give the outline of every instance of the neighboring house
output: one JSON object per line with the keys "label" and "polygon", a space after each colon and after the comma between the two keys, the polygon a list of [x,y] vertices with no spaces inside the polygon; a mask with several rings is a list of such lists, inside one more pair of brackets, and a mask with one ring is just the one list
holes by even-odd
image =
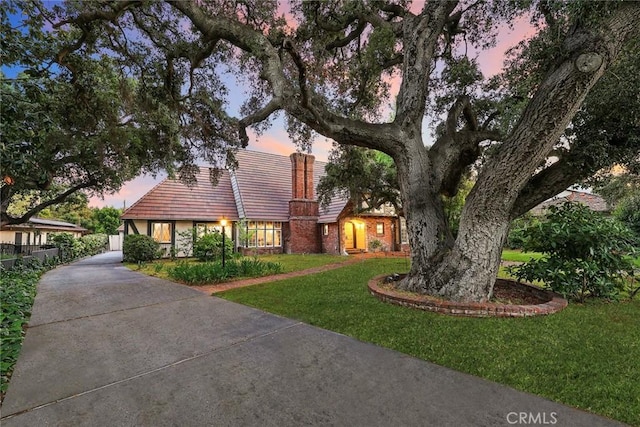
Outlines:
{"label": "neighboring house", "polygon": [[0,241],[4,243],[11,243],[17,245],[41,245],[48,244],[48,238],[51,233],[67,232],[78,238],[87,233],[88,229],[69,223],[52,219],[45,219],[33,217],[25,223],[14,225],[4,225],[0,231]]}
{"label": "neighboring house", "polygon": [[558,205],[568,202],[575,202],[580,203],[588,207],[595,212],[608,213],[609,209],[605,200],[601,196],[591,193],[568,189],[538,205],[531,210],[531,213],[535,215],[542,215],[546,209],[551,206]]}
{"label": "neighboring house", "polygon": [[[167,254],[173,247],[179,256],[183,255],[179,242],[181,232],[195,228],[198,234],[213,230],[222,231],[221,220],[226,220],[225,234],[241,250],[262,253],[330,253],[337,254],[368,251],[372,242],[378,240],[384,250],[408,249],[404,219],[398,217],[390,206],[385,206],[367,213],[355,214],[348,200],[336,197],[326,210],[320,209],[314,191],[324,171],[325,163],[315,161],[314,156],[296,152],[288,157],[279,155],[240,150],[237,154],[238,168],[234,170],[223,170],[217,185],[213,186],[209,180],[210,168],[201,168],[194,185],[189,186],[173,179],[166,179],[151,190],[123,213],[125,234],[146,234],[159,241]],[[241,241],[241,237],[249,237],[247,241]]]}

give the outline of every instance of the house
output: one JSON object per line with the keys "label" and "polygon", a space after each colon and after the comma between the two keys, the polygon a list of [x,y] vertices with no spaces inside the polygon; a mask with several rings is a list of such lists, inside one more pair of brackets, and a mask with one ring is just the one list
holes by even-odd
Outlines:
{"label": "house", "polygon": [[[126,210],[123,215],[125,234],[144,234],[154,237],[168,254],[172,247],[178,256],[183,255],[180,236],[186,231],[196,229],[198,234],[213,230],[224,232],[239,250],[261,253],[324,253],[339,254],[375,250],[408,250],[405,220],[398,217],[389,205],[366,213],[355,214],[349,200],[336,197],[327,209],[320,209],[314,190],[324,172],[325,163],[316,161],[313,155],[298,153],[287,156],[249,151],[239,151],[236,156],[239,166],[234,170],[222,170],[217,185],[213,186],[209,178],[212,169],[201,168],[194,184],[189,186],[174,179],[165,179]],[[227,222],[224,228],[220,220]]]}
{"label": "house", "polygon": [[0,241],[4,243],[11,243],[17,246],[26,245],[43,245],[48,244],[48,236],[52,233],[56,233],[65,232],[70,233],[77,239],[88,232],[88,230],[77,225],[53,219],[46,219],[34,217],[24,223],[15,225],[7,225],[2,227],[0,231]]}
{"label": "house", "polygon": [[571,202],[580,203],[586,206],[595,212],[605,213],[609,212],[609,208],[605,200],[599,195],[587,192],[569,189],[568,189],[532,208],[531,213],[535,215],[542,215],[546,209],[552,206],[563,204],[567,202]]}

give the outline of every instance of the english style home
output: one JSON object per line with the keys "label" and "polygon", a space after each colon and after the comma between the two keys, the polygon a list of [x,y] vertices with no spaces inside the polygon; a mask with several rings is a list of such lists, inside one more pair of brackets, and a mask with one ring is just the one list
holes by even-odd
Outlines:
{"label": "english style home", "polygon": [[178,256],[183,255],[178,233],[195,228],[200,233],[210,230],[222,231],[222,220],[226,221],[224,232],[240,251],[256,251],[260,253],[322,253],[341,254],[374,250],[408,250],[405,220],[396,215],[392,206],[386,206],[357,215],[348,200],[336,197],[326,209],[321,209],[315,196],[315,189],[324,171],[325,163],[316,161],[313,155],[298,153],[287,156],[240,150],[237,154],[238,166],[235,170],[223,170],[217,185],[213,186],[209,178],[210,168],[201,168],[194,186],[188,186],[174,179],[165,179],[125,211],[123,215],[125,234],[146,234],[159,241],[167,253],[173,247]]}

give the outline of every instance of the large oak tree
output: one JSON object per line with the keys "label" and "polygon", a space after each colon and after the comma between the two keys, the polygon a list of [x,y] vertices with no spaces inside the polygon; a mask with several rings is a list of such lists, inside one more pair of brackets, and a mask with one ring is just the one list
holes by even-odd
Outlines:
{"label": "large oak tree", "polygon": [[[108,52],[127,74],[135,77],[161,107],[173,112],[182,143],[205,158],[248,143],[247,127],[261,130],[275,114],[283,113],[293,141],[305,147],[316,133],[342,144],[371,148],[387,154],[394,160],[410,239],[412,265],[402,287],[457,300],[480,301],[490,298],[510,220],[566,186],[568,154],[545,168],[545,161],[553,151],[571,144],[561,139],[591,89],[640,34],[640,4],[634,2],[472,1],[429,1],[411,7],[407,1],[294,2],[287,16],[278,10],[276,1],[118,1],[74,2],[57,11],[54,27],[77,36],[58,54],[57,61],[77,74],[76,61],[95,52]],[[483,48],[493,43],[496,28],[523,16],[530,18],[540,28],[537,36],[519,47],[512,60],[509,91],[497,81],[491,93],[483,91],[473,58],[466,58],[467,47]],[[464,207],[455,240],[448,227],[440,195],[454,195],[461,178],[482,155],[482,169]],[[228,108],[225,74],[234,76],[246,87],[246,99],[236,119]],[[391,121],[384,111],[394,77],[400,80]],[[425,124],[438,129],[436,142],[428,148],[425,143]]]}

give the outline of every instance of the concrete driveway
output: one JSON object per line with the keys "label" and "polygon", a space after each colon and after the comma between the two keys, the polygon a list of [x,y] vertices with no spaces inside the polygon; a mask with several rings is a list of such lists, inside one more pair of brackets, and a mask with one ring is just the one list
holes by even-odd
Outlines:
{"label": "concrete driveway", "polygon": [[325,330],[206,295],[187,287],[129,271],[120,264],[120,252],[110,252],[50,271],[41,280],[24,345],[2,408],[1,426],[280,426],[321,425],[352,426],[500,426],[517,425],[612,426],[621,424],[499,385]]}

